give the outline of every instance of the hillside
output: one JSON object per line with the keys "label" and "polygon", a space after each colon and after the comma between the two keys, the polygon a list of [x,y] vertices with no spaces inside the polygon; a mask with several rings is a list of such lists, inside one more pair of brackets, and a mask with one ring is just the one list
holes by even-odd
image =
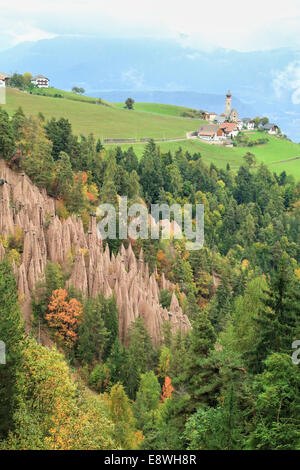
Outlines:
{"label": "hillside", "polygon": [[[102,140],[108,138],[115,139],[138,138],[147,137],[157,139],[185,138],[187,131],[195,130],[203,121],[181,117],[183,113],[189,112],[191,108],[165,104],[153,103],[135,103],[133,110],[124,109],[124,103],[109,103],[105,101],[101,106],[96,99],[88,96],[83,96],[62,90],[51,88],[47,90],[37,90],[42,95],[25,93],[15,89],[7,88],[7,103],[4,107],[10,115],[21,105],[26,115],[36,115],[41,111],[47,119],[54,117],[65,117],[71,122],[74,132],[78,135],[82,134],[86,136],[91,133]],[[233,170],[238,168],[243,161],[243,156],[249,151],[255,154],[258,163],[265,163],[273,171],[280,173],[284,171],[300,179],[300,151],[300,145],[296,143],[268,135],[269,143],[260,146],[227,148],[212,146],[197,140],[184,140],[177,142],[159,142],[162,152],[175,151],[180,148],[191,153],[200,152],[203,159],[207,164],[212,163],[221,168],[225,168],[228,163]],[[142,143],[127,144],[122,142],[121,147],[126,150],[133,144],[136,155],[140,158],[146,145]],[[253,133],[251,138],[256,138],[262,135],[258,133]],[[65,98],[54,98],[55,93]],[[44,97],[41,93],[49,95]],[[114,146],[108,143],[108,147]]]}
{"label": "hillside", "polygon": [[100,139],[111,138],[115,139],[122,138],[141,138],[145,137],[154,138],[172,138],[185,137],[187,131],[195,130],[202,121],[187,119],[172,115],[146,112],[138,110],[131,111],[124,109],[79,101],[79,97],[75,100],[33,95],[14,89],[8,88],[6,103],[3,108],[11,115],[20,105],[26,115],[37,115],[40,111],[48,119],[52,117],[64,117],[70,120],[75,133],[86,135],[93,133],[95,137]]}
{"label": "hillside", "polygon": [[[300,179],[300,159],[295,159],[300,156],[300,144],[268,135],[269,142],[267,144],[250,147],[239,147],[227,148],[214,146],[195,140],[186,140],[178,142],[163,142],[159,143],[162,152],[174,152],[180,148],[190,153],[200,152],[203,159],[206,164],[212,164],[224,169],[228,162],[232,170],[236,170],[243,162],[243,156],[249,151],[255,155],[258,163],[265,163],[270,169],[278,174],[285,170],[287,174],[292,174],[296,179]],[[139,143],[134,145],[134,150],[139,159],[143,153],[145,144]],[[256,132],[252,134],[253,138],[261,137],[261,133]],[[132,145],[130,144],[122,144],[122,148],[127,149]]]}
{"label": "hillside", "polygon": [[[233,449],[291,449],[299,447],[300,419],[295,413],[299,402],[299,372],[291,360],[291,343],[299,333],[300,299],[299,186],[285,175],[275,176],[266,168],[253,169],[246,163],[236,171],[209,166],[195,153],[165,153],[151,141],[139,162],[134,152],[120,149],[116,154],[100,147],[96,141],[76,138],[70,127],[54,121],[45,126],[43,120],[16,114],[11,118],[0,109],[0,150],[0,245],[0,336],[9,353],[0,367],[0,412],[0,449]],[[169,226],[169,238],[157,238],[155,233],[139,230],[149,227],[154,204],[178,204],[184,208],[184,238],[175,238],[176,219]],[[128,215],[117,228],[116,211],[112,210],[108,219],[101,217],[99,204],[108,203],[118,209],[119,196],[127,195]],[[205,221],[204,243],[201,250],[187,242],[202,237],[197,204],[203,204]],[[191,212],[186,213],[186,205],[195,209],[196,231],[191,230]],[[99,233],[108,223],[109,235],[98,238]],[[277,140],[270,139],[271,153],[275,155]],[[20,321],[20,307],[23,314],[28,338]],[[143,214],[140,226],[131,218]],[[270,408],[266,393],[275,405]],[[298,432],[291,435],[291,423]],[[228,415],[233,419],[229,429]],[[245,151],[235,148],[227,151]]]}
{"label": "hillside", "polygon": [[[192,111],[189,107],[173,105],[157,103],[145,102],[147,103],[139,102],[134,103],[134,109],[137,111],[141,111],[149,113],[166,115],[171,116],[182,117],[184,113],[188,113]],[[113,105],[123,110],[124,106],[124,102],[122,103],[113,103]]]}

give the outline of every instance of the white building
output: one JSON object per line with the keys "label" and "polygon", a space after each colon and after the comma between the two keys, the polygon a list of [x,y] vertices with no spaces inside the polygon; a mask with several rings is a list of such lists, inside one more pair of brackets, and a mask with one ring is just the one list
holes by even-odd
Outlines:
{"label": "white building", "polygon": [[263,130],[268,132],[268,134],[273,135],[277,135],[279,132],[279,128],[276,124],[270,123],[268,123],[263,126],[262,125]]}
{"label": "white building", "polygon": [[241,131],[243,127],[243,122],[242,121],[238,121],[236,124],[239,131]]}
{"label": "white building", "polygon": [[10,76],[4,73],[0,73],[0,86],[1,88],[6,87],[8,81],[10,77]]}
{"label": "white building", "polygon": [[249,130],[254,130],[255,126],[255,122],[252,119],[248,118],[243,118],[242,120],[244,129]]}
{"label": "white building", "polygon": [[41,75],[37,75],[31,79],[31,83],[39,88],[48,88],[49,86],[49,80],[48,78]]}

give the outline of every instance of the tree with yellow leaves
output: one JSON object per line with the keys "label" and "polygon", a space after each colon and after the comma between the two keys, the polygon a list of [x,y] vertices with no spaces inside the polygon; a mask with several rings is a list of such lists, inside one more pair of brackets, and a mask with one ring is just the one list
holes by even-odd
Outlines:
{"label": "tree with yellow leaves", "polygon": [[105,394],[105,397],[110,417],[115,424],[114,438],[118,446],[124,450],[131,450],[138,449],[143,440],[143,436],[142,432],[136,429],[136,422],[131,408],[129,399],[126,394],[123,387],[120,383],[113,386],[109,395]]}

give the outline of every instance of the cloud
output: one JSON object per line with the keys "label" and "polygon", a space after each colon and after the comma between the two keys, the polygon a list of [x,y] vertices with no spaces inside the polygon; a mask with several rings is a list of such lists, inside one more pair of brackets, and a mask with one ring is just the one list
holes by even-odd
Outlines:
{"label": "cloud", "polygon": [[296,105],[300,104],[300,59],[292,62],[286,67],[282,71],[273,72],[274,77],[272,81],[272,85],[274,89],[276,95],[279,99],[283,94],[285,92],[291,92],[291,99],[292,103]]}
{"label": "cloud", "polygon": [[56,37],[56,34],[47,32],[37,28],[31,27],[27,28],[25,28],[22,32],[22,28],[17,32],[12,32],[11,34],[13,45],[14,45],[27,41],[36,41],[44,39],[48,39]]}
{"label": "cloud", "polygon": [[136,89],[142,88],[144,83],[144,75],[134,68],[130,68],[122,73],[122,81],[124,81],[129,88],[133,86]]}
{"label": "cloud", "polygon": [[2,48],[12,46],[16,40],[34,40],[42,38],[44,34],[64,35],[69,34],[127,37],[139,37],[143,36],[175,38],[195,48],[221,47],[226,49],[249,50],[273,49],[277,47],[300,45],[300,0],[285,0],[284,4],[279,5],[273,0],[252,0],[247,3],[240,0],[232,0],[224,6],[224,0],[215,0],[213,4],[196,0],[185,0],[185,2],[174,2],[174,0],[153,0],[149,3],[138,0],[111,0],[107,2],[103,0],[44,0],[38,3],[34,0],[15,0],[11,2],[0,0],[0,31]]}

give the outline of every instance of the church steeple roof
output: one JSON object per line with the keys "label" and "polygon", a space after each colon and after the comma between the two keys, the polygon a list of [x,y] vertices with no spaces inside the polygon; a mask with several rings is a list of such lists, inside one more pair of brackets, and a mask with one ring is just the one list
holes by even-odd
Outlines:
{"label": "church steeple roof", "polygon": [[230,91],[229,89],[226,96],[229,98],[232,96]]}

